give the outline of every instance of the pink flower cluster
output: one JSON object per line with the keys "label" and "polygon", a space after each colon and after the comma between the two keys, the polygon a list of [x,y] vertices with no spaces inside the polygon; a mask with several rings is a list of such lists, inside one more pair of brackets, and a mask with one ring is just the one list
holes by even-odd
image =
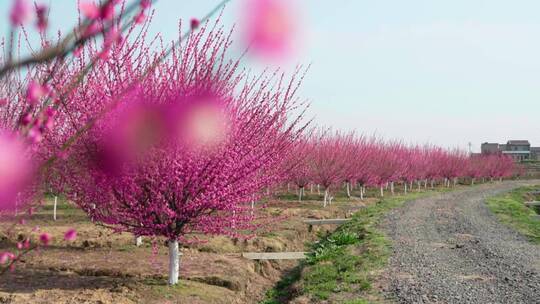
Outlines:
{"label": "pink flower cluster", "polygon": [[9,16],[12,26],[18,26],[23,25],[33,19],[35,15],[36,21],[36,27],[41,33],[47,29],[48,23],[47,15],[48,7],[43,4],[35,4],[35,9],[33,9],[33,5],[32,1],[26,0],[14,0],[11,8]]}

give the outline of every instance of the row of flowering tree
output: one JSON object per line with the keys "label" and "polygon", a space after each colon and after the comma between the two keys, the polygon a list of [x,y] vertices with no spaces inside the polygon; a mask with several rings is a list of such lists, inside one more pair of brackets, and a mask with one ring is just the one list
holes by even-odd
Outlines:
{"label": "row of flowering tree", "polygon": [[501,154],[470,156],[459,150],[448,150],[429,145],[421,146],[410,146],[397,142],[386,142],[380,139],[357,136],[353,133],[344,133],[325,130],[314,132],[302,138],[302,143],[296,146],[294,150],[289,153],[285,161],[287,170],[285,177],[286,182],[295,184],[299,190],[299,199],[301,200],[305,188],[314,184],[324,189],[324,196],[323,203],[325,207],[332,191],[340,189],[344,186],[347,194],[350,198],[352,188],[359,188],[361,198],[363,198],[366,187],[378,188],[382,197],[387,187],[393,194],[396,184],[401,185],[405,193],[415,187],[419,189],[441,184],[446,187],[455,186],[459,179],[463,180],[470,180],[472,184],[479,179],[500,179],[510,177],[516,174],[516,167],[511,158]]}

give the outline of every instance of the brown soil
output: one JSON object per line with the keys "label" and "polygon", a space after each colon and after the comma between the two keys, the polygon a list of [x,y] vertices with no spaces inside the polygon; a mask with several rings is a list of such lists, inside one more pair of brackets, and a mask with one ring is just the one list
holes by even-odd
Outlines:
{"label": "brown soil", "polygon": [[[167,286],[167,248],[160,245],[157,254],[153,254],[148,238],[142,247],[134,246],[133,235],[113,233],[109,230],[91,223],[81,211],[62,202],[57,221],[52,221],[51,200],[47,200],[46,208],[34,215],[24,226],[18,225],[9,240],[30,235],[34,241],[42,230],[54,235],[52,244],[38,252],[34,252],[24,257],[16,266],[15,270],[4,275],[0,281],[0,303],[178,303],[256,303],[264,298],[265,291],[274,286],[284,273],[296,265],[298,261],[251,261],[241,257],[241,252],[255,251],[259,252],[304,251],[306,242],[314,240],[318,229],[334,229],[330,226],[319,227],[310,232],[302,220],[306,218],[320,218],[343,217],[374,199],[364,201],[340,199],[323,210],[320,201],[305,201],[301,203],[283,200],[270,201],[266,208],[258,210],[266,215],[278,216],[285,219],[252,239],[244,241],[235,241],[223,236],[205,237],[206,242],[182,248],[181,283],[175,287]],[[63,240],[63,234],[70,228],[76,228],[78,235],[77,240],[71,243]],[[5,239],[0,242],[0,251],[9,250],[14,251],[14,244]],[[38,232],[31,232],[36,226],[40,227]],[[162,245],[164,240],[158,240]]]}

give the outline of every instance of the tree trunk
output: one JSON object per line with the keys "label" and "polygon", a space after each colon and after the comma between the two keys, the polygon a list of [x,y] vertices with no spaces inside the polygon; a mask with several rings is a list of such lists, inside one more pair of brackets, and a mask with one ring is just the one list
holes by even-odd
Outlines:
{"label": "tree trunk", "polygon": [[310,194],[313,194],[313,185],[311,182],[310,187]]}
{"label": "tree trunk", "polygon": [[381,197],[384,197],[384,188],[382,184],[380,187],[380,193]]}
{"label": "tree trunk", "polygon": [[471,186],[474,185],[475,179],[476,178],[471,178]]}
{"label": "tree trunk", "polygon": [[431,179],[431,189],[435,188],[434,187],[434,181],[435,180]]}
{"label": "tree trunk", "polygon": [[390,184],[391,194],[394,195],[395,194],[394,183],[395,182],[391,182]]}
{"label": "tree trunk", "polygon": [[290,193],[290,183],[287,183],[287,192]]}
{"label": "tree trunk", "polygon": [[174,285],[178,284],[179,279],[179,275],[180,259],[179,245],[177,240],[169,240],[169,285]]}
{"label": "tree trunk", "polygon": [[142,245],[143,241],[143,240],[142,236],[136,236],[135,239],[135,244],[138,248],[139,247]]}
{"label": "tree trunk", "polygon": [[54,199],[53,215],[53,220],[56,221],[57,219],[57,196],[55,196]]}
{"label": "tree trunk", "polygon": [[352,197],[351,196],[350,189],[350,183],[348,182],[346,182],[346,189],[348,198]]}
{"label": "tree trunk", "polygon": [[404,184],[404,194],[407,194],[407,181],[405,181]]}
{"label": "tree trunk", "polygon": [[363,200],[364,196],[364,188],[362,185],[360,188],[360,199]]}
{"label": "tree trunk", "polygon": [[324,195],[323,207],[326,207],[327,206],[327,202],[329,191],[328,193],[328,189],[326,186],[325,190]]}
{"label": "tree trunk", "polygon": [[299,190],[298,195],[298,199],[300,203],[302,200],[303,191],[303,187],[302,186]]}

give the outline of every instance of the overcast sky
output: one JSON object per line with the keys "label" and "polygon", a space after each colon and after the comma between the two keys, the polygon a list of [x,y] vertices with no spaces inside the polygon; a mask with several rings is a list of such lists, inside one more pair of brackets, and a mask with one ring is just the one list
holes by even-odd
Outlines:
{"label": "overcast sky", "polygon": [[[386,138],[415,143],[428,142],[442,146],[467,148],[468,142],[472,142],[474,150],[478,150],[481,141],[504,142],[509,139],[529,139],[533,145],[540,145],[540,0],[448,0],[444,1],[422,0],[333,0],[304,0],[300,3],[303,32],[300,50],[281,65],[312,64],[301,93],[312,102],[311,113],[319,124],[370,134],[375,133]],[[159,30],[168,41],[177,37],[177,19],[203,15],[216,4],[218,0],[158,0],[152,29],[155,33]],[[75,0],[48,0],[52,7],[51,29],[66,29],[76,21]],[[229,27],[237,20],[239,7],[243,0],[234,0],[224,11],[223,22]],[[0,0],[0,9],[5,17],[11,0]],[[0,32],[7,33],[7,19],[0,19]]]}

